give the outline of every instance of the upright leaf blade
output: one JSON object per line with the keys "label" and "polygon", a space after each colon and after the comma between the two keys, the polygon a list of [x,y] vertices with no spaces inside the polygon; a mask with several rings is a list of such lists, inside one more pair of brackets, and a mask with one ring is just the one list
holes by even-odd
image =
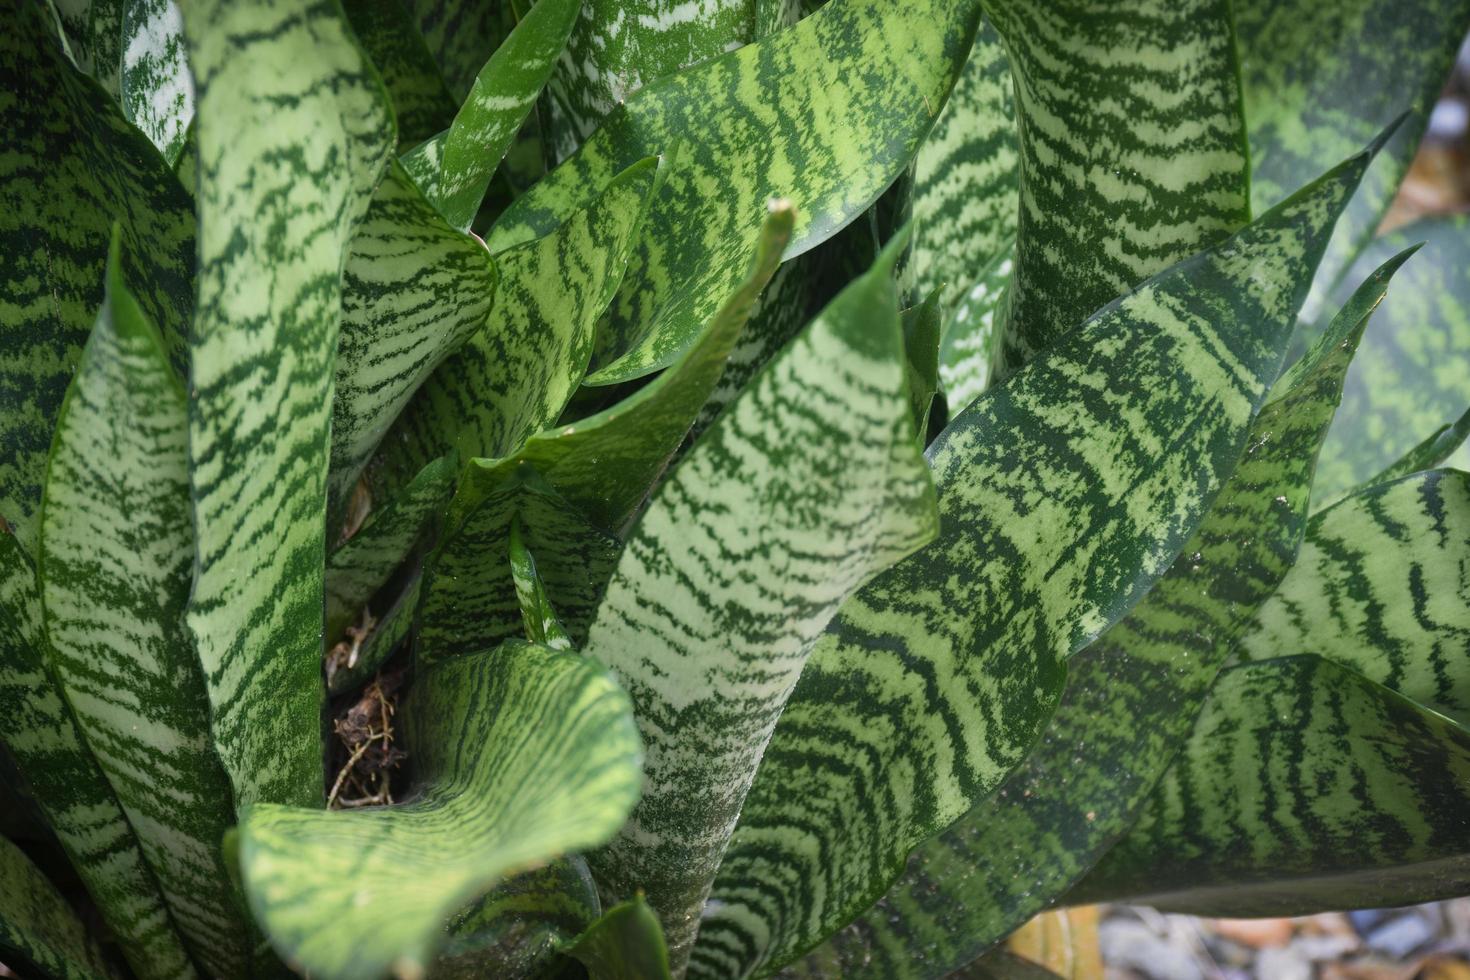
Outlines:
{"label": "upright leaf blade", "polygon": [[411,148],[448,128],[457,112],[457,102],[449,92],[437,65],[415,23],[409,5],[401,0],[348,0],[343,5],[345,13],[364,50],[381,76],[394,110],[400,148]]}
{"label": "upright leaf blade", "polygon": [[5,895],[5,906],[0,911],[0,955],[15,969],[64,980],[112,980],[116,976],[94,939],[64,899],[18,846],[0,836],[0,894]]}
{"label": "upright leaf blade", "polygon": [[358,48],[336,4],[300,10],[269,0],[189,0],[184,9],[188,53],[197,88],[199,257],[198,300],[191,341],[190,474],[197,539],[196,578],[187,616],[207,676],[215,740],[240,806],[262,801],[320,804],[322,792],[320,733],[324,528],[332,385],[346,245],[365,211],[392,146],[392,121],[380,83]]}
{"label": "upright leaf blade", "polygon": [[608,910],[567,946],[565,952],[586,966],[589,980],[669,980],[670,974],[668,953],[658,917],[640,895]]}

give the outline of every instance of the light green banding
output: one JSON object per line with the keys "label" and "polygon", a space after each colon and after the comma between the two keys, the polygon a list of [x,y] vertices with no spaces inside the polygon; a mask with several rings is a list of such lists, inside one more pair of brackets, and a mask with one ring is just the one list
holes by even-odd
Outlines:
{"label": "light green banding", "polygon": [[1007,381],[987,389],[929,448],[940,496],[941,530],[938,541],[876,580],[846,604],[810,659],[765,756],[712,896],[721,904],[705,915],[697,961],[703,977],[772,969],[805,951],[878,899],[915,845],[952,823],[995,789],[1038,737],[1062,690],[1062,662],[1123,616],[1173,561],[1239,456],[1249,423],[1276,374],[1300,302],[1330,227],[1369,159],[1364,153],[1222,244],[1175,267],[1103,310]]}
{"label": "light green banding", "polygon": [[450,915],[504,876],[569,851],[594,847],[617,829],[638,796],[641,752],[627,697],[601,668],[585,658],[515,641],[437,666],[417,676],[404,717],[421,789],[414,802],[385,808],[325,811],[260,803],[243,811],[238,851],[251,908],[286,961],[316,977],[367,980],[394,972],[401,976],[420,975],[446,937],[444,925]]}
{"label": "light green banding", "polygon": [[161,339],[124,285],[116,251],[108,267],[105,302],[60,412],[48,469],[42,517],[38,576],[53,673],[63,689],[85,741],[107,777],[189,948],[210,976],[242,976],[248,961],[249,927],[225,868],[219,843],[234,818],[230,788],[209,736],[209,706],[203,679],[183,615],[192,582],[193,538],[189,510],[186,396],[164,355]]}
{"label": "light green banding", "polygon": [[998,337],[997,330],[1005,314],[1005,296],[1014,268],[1014,241],[1004,244],[995,258],[961,296],[944,333],[940,353],[939,376],[952,413],[957,415],[985,390],[990,380],[990,367]]}
{"label": "light green banding", "polygon": [[1470,731],[1345,668],[1309,655],[1241,665],[1221,675],[1177,762],[1153,792],[1137,824],[1068,901],[1124,898],[1168,909],[1231,917],[1300,915],[1315,911],[1412,904],[1464,894],[1470,886],[1470,827],[1463,818],[1470,807]]}
{"label": "light green banding", "polygon": [[233,786],[237,807],[264,800],[320,806],[323,793],[320,726],[325,499],[334,368],[346,246],[366,210],[393,145],[392,119],[380,82],[361,54],[335,3],[303,7],[272,0],[187,0],[182,11],[197,94],[199,257],[197,304],[190,343],[189,455],[196,535],[195,583],[186,617],[207,676],[214,739]]}
{"label": "light green banding", "polygon": [[1257,660],[1301,654],[1318,655],[1349,668],[1463,724],[1470,723],[1470,477],[1458,471],[1429,471],[1372,487],[1314,516],[1298,561],[1240,639],[1239,656]]}
{"label": "light green banding", "polygon": [[492,252],[547,234],[611,177],[641,157],[683,146],[652,209],[636,263],[614,309],[612,329],[628,349],[614,364],[602,365],[592,380],[600,384],[636,378],[671,364],[696,338],[701,327],[739,283],[768,198],[789,197],[800,207],[789,254],[798,254],[826,240],[868,207],[907,165],[942,107],[969,50],[980,17],[977,0],[925,0],[899,5],[886,0],[836,0],[790,29],[645,87],[624,106],[614,111],[578,152],[517,200],[490,232]]}
{"label": "light green banding", "polygon": [[605,912],[563,950],[586,967],[589,980],[667,980],[671,977],[668,952],[658,917],[640,895]]}
{"label": "light green banding", "polygon": [[0,955],[11,969],[59,980],[115,980],[116,976],[94,939],[64,899],[17,845],[0,836],[0,895],[4,895],[4,907],[0,911]]}
{"label": "light green banding", "polygon": [[525,546],[519,520],[512,520],[509,542],[509,557],[513,582],[518,599],[527,637],[530,641],[558,650],[571,650],[571,639],[557,617],[554,607],[537,571],[534,557]]}
{"label": "light green banding", "polygon": [[183,149],[187,130],[194,114],[194,85],[186,60],[182,18],[178,0],[122,0],[122,47],[118,98],[125,116],[149,137],[171,166],[177,161]]}
{"label": "light green banding", "polygon": [[[1249,220],[1246,144],[1228,0],[1154,0],[1102,7],[1080,0],[999,0],[987,11],[1007,44],[1015,91],[1021,170],[1015,268],[993,374],[1003,376],[1077,326],[1099,308],[1152,275],[1222,239]],[[1299,187],[1363,144],[1370,132],[1292,184]]]}

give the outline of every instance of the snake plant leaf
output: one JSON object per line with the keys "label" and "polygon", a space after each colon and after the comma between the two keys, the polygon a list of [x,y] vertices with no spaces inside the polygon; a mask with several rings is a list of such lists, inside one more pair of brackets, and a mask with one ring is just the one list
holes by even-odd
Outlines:
{"label": "snake plant leaf", "polygon": [[[789,196],[800,208],[787,257],[794,256],[826,240],[869,206],[910,162],[961,69],[979,23],[977,0],[925,0],[899,5],[882,0],[836,0],[788,30],[649,85],[613,113],[580,150],[513,203],[487,238],[493,252],[548,233],[579,207],[588,187],[598,187],[634,161],[682,142],[683,149],[659,195],[640,241],[640,255],[615,307],[611,330],[628,348],[612,364],[598,364],[588,383],[608,384],[644,376],[675,361],[744,276],[744,261],[757,237],[764,201]],[[888,80],[879,88],[868,83],[876,76]]]}
{"label": "snake plant leaf", "polygon": [[1005,950],[996,950],[948,976],[945,980],[1059,980],[1058,974],[1026,958]]}
{"label": "snake plant leaf", "polygon": [[456,104],[464,101],[487,60],[492,56],[515,25],[515,3],[486,3],[481,0],[406,0],[415,22]]}
{"label": "snake plant leaf", "polygon": [[1470,435],[1470,408],[1455,421],[1441,427],[1375,476],[1358,487],[1359,491],[1380,483],[1391,482],[1410,474],[1438,467],[1456,453]]}
{"label": "snake plant leaf", "polygon": [[608,910],[564,949],[566,953],[586,966],[589,980],[671,980],[669,956],[659,918],[639,895]]}
{"label": "snake plant leaf", "polygon": [[1004,44],[988,21],[982,25],[954,90],[916,158],[914,208],[916,227],[914,262],[920,294],[944,286],[945,321],[957,300],[981,271],[1009,251],[1015,236],[1018,207],[1019,167],[1012,83]]}
{"label": "snake plant leaf", "polygon": [[657,177],[657,159],[651,158],[636,163],[610,183],[600,197],[549,236],[495,256],[500,273],[499,293],[488,323],[433,373],[387,440],[387,472],[412,472],[434,457],[456,449],[462,458],[503,457],[516,451],[532,434],[555,422],[582,378],[591,355],[597,324],[622,280]]}
{"label": "snake plant leaf", "polygon": [[533,977],[537,980],[570,980],[581,975],[575,963],[560,953],[560,949],[594,922],[601,910],[595,883],[583,857],[573,854],[504,881],[454,916],[447,926],[449,940],[429,971],[429,980],[480,980],[488,975],[511,980]]}
{"label": "snake plant leaf", "polygon": [[[1242,90],[1251,156],[1251,198],[1255,210],[1266,208],[1370,138],[1403,112],[1409,115],[1368,174],[1327,251],[1304,315],[1313,320],[1339,280],[1356,281],[1366,269],[1343,277],[1359,250],[1367,243],[1387,209],[1427,126],[1428,118],[1470,23],[1470,0],[1347,0],[1343,3],[1319,4],[1304,0],[1234,0],[1234,10]],[[1405,246],[1401,244],[1376,258],[1368,269]],[[1374,358],[1368,348],[1359,364],[1369,364]]]}
{"label": "snake plant leaf", "polygon": [[[448,226],[395,161],[376,190],[365,218],[353,237],[343,273],[341,325],[335,375],[328,488],[332,526],[374,451],[429,375],[487,324],[497,291],[499,272],[481,242]],[[406,482],[435,457],[429,456],[402,477]]]}
{"label": "snake plant leaf", "polygon": [[1140,603],[1097,641],[1068,660],[1066,689],[1042,737],[996,792],[911,855],[904,874],[874,908],[808,958],[807,967],[840,965],[844,977],[934,976],[964,964],[1056,900],[1100,858],[1129,825],[1172,760],[1230,650],[1230,640],[1288,572],[1306,527],[1312,470],[1356,346],[1371,314],[1407,253],[1396,257],[1363,284],[1314,348],[1285,375],[1251,425],[1244,454],[1180,556]]}
{"label": "snake plant leaf", "polygon": [[571,650],[571,639],[557,617],[554,607],[536,568],[534,557],[525,545],[519,519],[513,519],[510,530],[509,553],[512,577],[528,639],[536,643],[558,650]]}
{"label": "snake plant leaf", "polygon": [[485,65],[447,130],[423,143],[404,157],[403,164],[427,197],[454,228],[466,231],[475,217],[493,175],[550,76],[581,8],[581,0],[541,0],[529,11]]}
{"label": "snake plant leaf", "polygon": [[419,974],[429,965],[451,915],[498,880],[558,855],[598,845],[619,827],[639,794],[641,750],[627,697],[601,667],[581,657],[513,640],[496,649],[438,664],[417,676],[405,714],[410,746],[423,788],[415,802],[374,809],[327,811],[270,804],[256,804],[241,813],[239,849],[243,878],[252,909],[284,959],[319,978],[359,978]]}
{"label": "snake plant leaf", "polygon": [[80,70],[94,78],[114,100],[118,95],[123,42],[121,26],[126,0],[58,0],[55,9],[68,44],[71,59]]}
{"label": "snake plant leaf", "polygon": [[147,135],[170,165],[176,163],[184,148],[185,136],[194,113],[193,80],[186,61],[182,17],[177,0],[122,0],[121,40],[122,44],[118,99],[127,118]]}
{"label": "snake plant leaf", "polygon": [[619,554],[619,541],[611,534],[588,521],[584,515],[553,490],[531,468],[523,468],[498,483],[489,483],[471,466],[461,480],[440,545],[427,560],[419,617],[416,656],[419,663],[429,663],[485,649],[506,639],[523,635],[523,617],[510,562],[511,523],[520,518],[524,544],[536,557],[538,572],[574,645],[581,645]]}
{"label": "snake plant leaf", "polygon": [[[1376,240],[1364,251],[1350,275],[1413,243],[1424,242],[1425,246],[1402,273],[1401,284],[1385,302],[1349,377],[1333,431],[1324,449],[1315,501],[1319,507],[1337,499],[1354,487],[1373,478],[1413,447],[1416,441],[1462,413],[1470,402],[1470,379],[1458,364],[1470,351],[1470,219],[1458,216],[1426,219]],[[1470,468],[1470,450],[1449,457],[1453,465]]]}
{"label": "snake plant leaf", "polygon": [[936,531],[933,486],[913,434],[893,265],[908,236],[900,234],[869,271],[850,286],[726,409],[656,491],[631,535],[587,636],[585,652],[614,670],[632,698],[649,754],[646,794],[618,838],[589,860],[606,896],[644,892],[665,926],[675,969],[682,971],[706,895],[766,742],[812,645],[842,601],[873,575],[927,542]]}
{"label": "snake plant leaf", "polygon": [[188,980],[197,976],[176,924],[112,787],[97,765],[49,665],[39,591],[31,563],[14,535],[0,533],[0,734],[62,846],[112,933],[119,938],[130,966],[142,980]]}
{"label": "snake plant leaf", "polygon": [[1040,735],[1063,687],[1063,662],[1128,612],[1177,556],[1240,454],[1249,424],[1277,373],[1295,315],[1333,221],[1370,157],[1365,151],[1226,241],[1177,266],[1105,308],[1007,381],[993,386],[950,424],[927,451],[939,490],[942,533],[933,545],[886,573],[847,603],[810,659],[767,752],[721,870],[701,931],[696,962],[704,976],[774,969],[805,951],[872,904],[902,870],[907,853],[988,796]]}
{"label": "snake plant leaf", "polygon": [[199,261],[196,308],[190,345],[189,453],[196,536],[195,585],[186,614],[208,682],[215,744],[230,777],[237,806],[263,801],[320,805],[322,794],[320,731],[325,498],[343,265],[350,235],[364,215],[392,147],[392,117],[380,83],[335,4],[300,10],[261,0],[189,0],[183,15],[197,98]]}
{"label": "snake plant leaf", "polygon": [[193,540],[189,503],[186,395],[164,354],[161,338],[125,287],[115,237],[104,304],[58,417],[42,509],[38,578],[52,667],[88,746],[107,777],[190,949],[211,976],[241,976],[248,962],[249,928],[226,871],[219,843],[234,819],[230,788],[210,740],[208,698],[183,615],[192,582]]}
{"label": "snake plant leaf", "polygon": [[54,41],[42,4],[16,1],[5,5],[6,30],[0,31],[0,74],[9,81],[0,97],[0,131],[4,131],[6,151],[0,158],[0,254],[7,256],[0,274],[0,348],[3,352],[4,408],[0,420],[0,513],[19,537],[23,549],[34,555],[43,475],[54,420],[101,303],[107,250],[113,223],[121,223],[128,282],[144,311],[180,352],[191,312],[195,244],[193,206],[156,150],[124,117],[115,102],[94,82],[79,73]]}
{"label": "snake plant leaf", "polygon": [[1462,895],[1470,885],[1470,831],[1464,817],[1470,805],[1470,731],[1342,666],[1308,655],[1242,664],[1221,674],[1177,762],[1154,790],[1137,824],[1067,900],[1082,902],[1101,896],[1124,897],[1166,909],[1235,917],[1299,914],[1320,910],[1410,904]]}
{"label": "snake plant leaf", "polygon": [[517,452],[501,460],[472,460],[467,478],[487,487],[500,483],[522,465],[531,464],[546,481],[599,527],[622,530],[723,380],[752,313],[778,267],[796,215],[789,202],[772,201],[744,281],[709,322],[699,339],[676,363],[633,394],[593,416],[531,436]]}
{"label": "snake plant leaf", "polygon": [[980,395],[988,385],[998,320],[1004,317],[1006,292],[1014,267],[1014,241],[1003,245],[993,261],[985,266],[979,277],[961,297],[943,336],[940,352],[939,373],[942,389],[954,410],[962,409]]}
{"label": "snake plant leaf", "polygon": [[95,939],[43,873],[35,867],[17,845],[0,836],[0,894],[5,895],[5,907],[0,913],[0,955],[12,969],[60,980],[114,980],[116,974],[109,966]]}
{"label": "snake plant leaf", "polygon": [[448,128],[456,115],[458,104],[451,95],[406,3],[401,0],[348,0],[343,5],[345,14],[359,42],[380,75],[394,110],[400,148],[411,148]]}
{"label": "snake plant leaf", "polygon": [[914,429],[921,446],[927,441],[930,411],[933,400],[938,391],[938,368],[940,337],[942,328],[941,291],[935,288],[921,304],[903,312],[901,319],[905,350],[905,377]]}
{"label": "snake plant leaf", "polygon": [[[1000,0],[987,10],[1008,48],[1019,124],[1020,202],[1013,276],[994,371],[1000,378],[1085,320],[1096,309],[1156,273],[1228,236],[1249,220],[1247,157],[1229,0],[1158,0],[1100,9],[1081,3],[1040,0]],[[1299,187],[1366,142],[1371,132],[1291,184]]]}
{"label": "snake plant leaf", "polygon": [[1470,725],[1470,476],[1451,470],[1420,473],[1368,488],[1315,515],[1299,560],[1241,637],[1238,652],[1242,659],[1262,660],[1299,654],[1318,655],[1349,668],[1461,723]]}
{"label": "snake plant leaf", "polygon": [[372,513],[367,522],[349,539],[334,550],[327,560],[325,576],[325,636],[328,645],[337,642],[345,629],[360,613],[364,605],[389,579],[392,574],[405,560],[414,544],[420,539],[435,516],[443,511],[453,491],[457,474],[457,461],[452,455],[429,463],[388,505]]}

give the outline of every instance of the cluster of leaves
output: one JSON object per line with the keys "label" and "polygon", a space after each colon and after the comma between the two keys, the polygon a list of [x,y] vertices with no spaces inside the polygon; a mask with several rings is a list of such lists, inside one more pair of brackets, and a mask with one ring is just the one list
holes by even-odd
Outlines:
{"label": "cluster of leaves", "polygon": [[[1154,0],[1110,6],[1061,0],[526,0],[6,0],[0,79],[0,696],[0,960],[44,976],[544,977],[997,976],[1018,966],[986,951],[1047,905],[1132,896],[1177,909],[1245,915],[1422,900],[1470,891],[1470,475],[1445,466],[1470,427],[1470,328],[1463,220],[1439,219],[1374,238],[1470,17],[1470,0]],[[389,662],[407,677],[403,700],[355,735],[412,771],[404,803],[329,809],[323,734],[327,695],[352,695]],[[59,853],[82,887],[63,895]]]}

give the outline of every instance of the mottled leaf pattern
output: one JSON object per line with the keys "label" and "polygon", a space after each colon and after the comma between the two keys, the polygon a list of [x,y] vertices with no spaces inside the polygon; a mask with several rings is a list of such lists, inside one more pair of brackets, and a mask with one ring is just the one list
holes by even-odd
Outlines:
{"label": "mottled leaf pattern", "polygon": [[250,905],[285,959],[323,979],[420,974],[445,938],[444,923],[455,910],[508,874],[568,851],[594,846],[615,831],[638,796],[640,747],[626,696],[599,666],[579,656],[513,641],[498,648],[437,665],[417,676],[405,715],[422,790],[415,801],[390,807],[352,811],[323,811],[262,803],[242,813],[239,850]]}
{"label": "mottled leaf pattern", "polygon": [[[1021,194],[1014,265],[1005,323],[993,370],[1001,377],[1078,325],[1096,309],[1156,273],[1224,238],[1249,220],[1247,161],[1228,0],[1148,0],[1123,6],[1098,6],[1079,0],[1000,0],[988,11],[1009,49],[1018,120]],[[1299,187],[1368,140],[1371,131],[1292,184]]]}
{"label": "mottled leaf pattern", "polygon": [[514,25],[515,2],[486,3],[481,0],[399,0],[407,3],[432,56],[439,66],[443,78],[457,104],[463,101],[485,63],[493,54]]}
{"label": "mottled leaf pattern", "polygon": [[171,165],[177,161],[183,150],[186,133],[194,114],[194,85],[185,57],[182,17],[177,0],[122,0],[121,38],[122,46],[118,97],[126,118],[145,133]]}
{"label": "mottled leaf pattern", "polygon": [[198,302],[191,339],[190,474],[197,536],[195,582],[187,616],[208,681],[214,737],[240,806],[261,801],[320,804],[322,793],[320,722],[325,501],[333,379],[345,245],[364,214],[393,144],[390,113],[379,81],[361,54],[336,4],[303,8],[268,0],[189,0],[184,10],[188,54],[197,87],[199,257]]}
{"label": "mottled leaf pattern", "polygon": [[1122,616],[1172,562],[1240,452],[1248,424],[1276,374],[1296,312],[1328,231],[1368,160],[1364,153],[1219,246],[1181,264],[1103,310],[1005,383],[992,387],[949,425],[927,453],[939,488],[941,531],[938,541],[874,581],[845,606],[819,643],[773,737],[713,893],[720,906],[705,915],[697,961],[704,976],[777,966],[813,945],[878,898],[901,869],[908,850],[958,818],[995,788],[1035,741],[1063,688],[1062,662]]}
{"label": "mottled leaf pattern", "polygon": [[569,650],[572,646],[571,639],[557,617],[555,609],[536,568],[534,557],[525,546],[519,520],[515,519],[511,523],[509,543],[509,557],[513,582],[519,603],[526,634],[529,641],[559,650]]}
{"label": "mottled leaf pattern", "polygon": [[401,0],[344,0],[344,11],[361,45],[381,77],[394,110],[400,148],[411,148],[449,128],[459,104],[450,94],[437,65],[416,25],[409,4]]}
{"label": "mottled leaf pattern", "polygon": [[640,895],[608,910],[566,948],[566,953],[586,966],[589,980],[668,980],[670,973],[668,953],[658,917]]}
{"label": "mottled leaf pattern", "polygon": [[0,910],[0,955],[12,969],[61,980],[112,980],[116,975],[109,966],[95,940],[64,899],[17,845],[0,836],[0,895],[4,895],[4,906]]}
{"label": "mottled leaf pattern", "polygon": [[997,337],[997,329],[1005,314],[1004,302],[1014,266],[1014,241],[1005,244],[997,256],[961,296],[941,342],[939,372],[942,388],[954,413],[958,413],[984,391],[990,381],[990,369]]}

